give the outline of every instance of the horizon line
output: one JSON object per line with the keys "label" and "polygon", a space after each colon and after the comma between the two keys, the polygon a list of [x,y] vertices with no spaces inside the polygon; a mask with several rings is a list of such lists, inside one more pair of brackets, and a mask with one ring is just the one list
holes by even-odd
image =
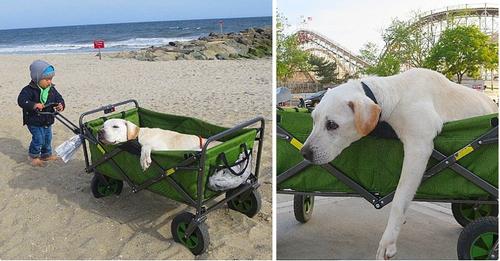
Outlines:
{"label": "horizon line", "polygon": [[187,19],[165,20],[143,21],[126,21],[122,22],[102,23],[81,24],[61,25],[52,26],[40,27],[30,27],[10,28],[4,29],[0,28],[0,31],[13,30],[34,29],[50,28],[63,27],[79,26],[100,25],[111,25],[115,24],[136,23],[142,23],[163,22],[188,21],[205,20],[212,20],[221,19],[219,20],[228,19],[232,19],[253,18],[258,18],[271,17],[272,19],[272,15],[268,15],[270,16],[255,16],[239,17],[235,17],[213,18],[201,18]]}

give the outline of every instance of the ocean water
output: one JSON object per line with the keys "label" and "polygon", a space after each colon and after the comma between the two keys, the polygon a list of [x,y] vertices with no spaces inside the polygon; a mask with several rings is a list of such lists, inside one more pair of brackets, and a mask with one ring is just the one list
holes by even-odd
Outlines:
{"label": "ocean water", "polygon": [[[93,46],[94,39],[101,39],[105,41],[105,48],[100,50],[106,52],[130,50],[167,44],[172,41],[192,40],[207,35],[211,32],[220,32],[219,19],[204,19],[200,20],[168,21],[88,25],[22,29],[0,30],[0,54],[28,54],[51,53],[63,53],[96,52]],[[240,31],[252,27],[272,27],[272,17],[254,17],[252,18],[237,18],[223,19],[223,33]]]}

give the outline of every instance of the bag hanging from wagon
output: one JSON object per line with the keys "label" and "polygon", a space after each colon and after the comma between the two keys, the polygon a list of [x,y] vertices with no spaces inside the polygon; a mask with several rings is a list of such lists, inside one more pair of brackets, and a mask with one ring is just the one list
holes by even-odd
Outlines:
{"label": "bag hanging from wagon", "polygon": [[231,167],[228,163],[224,153],[221,153],[219,157],[224,164],[224,168],[218,168],[213,175],[209,177],[209,181],[208,186],[211,190],[218,191],[223,191],[235,188],[239,186],[247,180],[249,176],[252,171],[251,156],[252,152],[251,150],[247,150],[246,146],[243,146],[243,152],[239,154],[238,158],[235,163]]}
{"label": "bag hanging from wagon", "polygon": [[56,148],[56,154],[66,163],[71,159],[72,159],[76,151],[82,144],[82,139],[81,135],[75,135],[69,139],[64,142]]}

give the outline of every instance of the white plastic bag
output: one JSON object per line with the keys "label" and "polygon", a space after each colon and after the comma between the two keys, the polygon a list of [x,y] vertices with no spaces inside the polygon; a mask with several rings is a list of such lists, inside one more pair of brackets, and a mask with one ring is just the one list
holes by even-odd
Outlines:
{"label": "white plastic bag", "polygon": [[72,159],[76,151],[82,144],[82,138],[80,135],[76,135],[74,136],[57,147],[55,151],[56,151],[57,155],[66,163],[71,159]]}
{"label": "white plastic bag", "polygon": [[[225,168],[218,171],[216,173],[209,177],[209,183],[208,185],[211,190],[218,191],[222,191],[235,188],[237,187],[247,180],[252,170],[251,157],[251,151],[247,151],[248,155],[249,155],[248,159],[243,161],[239,164],[232,167],[231,168],[234,172],[239,173],[247,166],[243,174],[238,176],[231,173],[229,169]],[[238,160],[236,162],[243,160],[245,157],[245,153],[241,153]]]}

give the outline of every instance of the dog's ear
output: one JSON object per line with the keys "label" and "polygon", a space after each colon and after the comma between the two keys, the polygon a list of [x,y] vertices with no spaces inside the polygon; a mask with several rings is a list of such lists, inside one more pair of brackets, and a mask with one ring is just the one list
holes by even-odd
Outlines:
{"label": "dog's ear", "polygon": [[372,100],[368,101],[364,100],[350,101],[349,100],[348,105],[354,113],[354,120],[356,129],[360,135],[365,136],[369,134],[376,126],[378,122],[381,109],[379,105],[375,104]]}
{"label": "dog's ear", "polygon": [[132,123],[133,122],[127,121],[126,120],[127,132],[127,140],[132,140],[136,138],[137,138],[139,131],[139,127]]}

